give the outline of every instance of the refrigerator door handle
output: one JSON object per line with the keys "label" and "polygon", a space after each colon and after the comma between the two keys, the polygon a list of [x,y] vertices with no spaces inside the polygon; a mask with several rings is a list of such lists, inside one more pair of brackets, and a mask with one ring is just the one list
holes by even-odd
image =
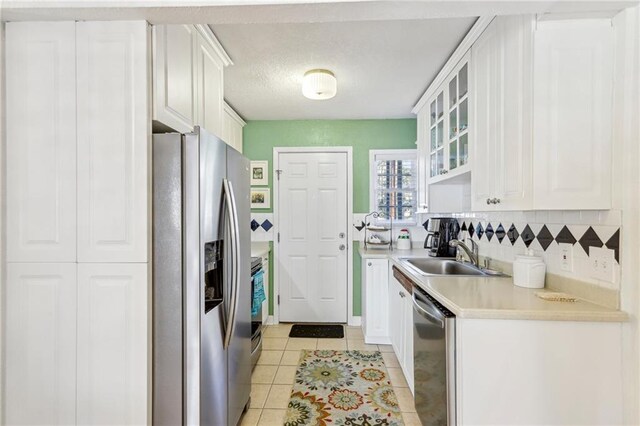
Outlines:
{"label": "refrigerator door handle", "polygon": [[239,233],[238,222],[235,198],[233,191],[233,187],[231,183],[228,179],[223,179],[223,186],[226,206],[230,224],[231,232],[230,232],[232,264],[231,272],[232,278],[232,284],[230,302],[230,306],[224,343],[224,349],[228,348],[230,343],[231,338],[235,330],[235,321],[238,305],[239,271],[238,266],[240,261],[239,256]]}

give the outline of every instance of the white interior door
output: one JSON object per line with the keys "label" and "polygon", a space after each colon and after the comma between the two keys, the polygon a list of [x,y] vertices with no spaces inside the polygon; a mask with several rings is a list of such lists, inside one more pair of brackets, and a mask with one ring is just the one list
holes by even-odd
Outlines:
{"label": "white interior door", "polygon": [[347,263],[349,250],[347,238],[348,208],[347,153],[310,152],[306,153],[278,153],[280,171],[278,213],[280,240],[278,251],[278,272],[280,300],[279,320],[286,322],[347,322],[347,292],[348,274]]}

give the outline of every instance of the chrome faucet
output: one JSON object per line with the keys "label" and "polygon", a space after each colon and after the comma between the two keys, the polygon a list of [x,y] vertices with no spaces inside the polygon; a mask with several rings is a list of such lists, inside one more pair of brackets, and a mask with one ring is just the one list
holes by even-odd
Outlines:
{"label": "chrome faucet", "polygon": [[449,245],[452,247],[461,248],[466,253],[470,260],[470,261],[474,266],[479,267],[478,244],[470,238],[472,248],[470,249],[464,242],[454,239],[449,242]]}

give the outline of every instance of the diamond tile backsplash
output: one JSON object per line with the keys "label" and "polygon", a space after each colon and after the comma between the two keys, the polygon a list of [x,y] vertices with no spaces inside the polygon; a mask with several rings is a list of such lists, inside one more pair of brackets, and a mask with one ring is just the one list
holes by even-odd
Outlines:
{"label": "diamond tile backsplash", "polygon": [[[619,289],[621,217],[620,211],[565,211],[472,213],[456,214],[451,216],[458,218],[461,228],[461,237],[470,236],[478,243],[480,256],[507,262],[513,262],[516,255],[524,254],[527,249],[532,249],[536,254],[544,258],[548,273],[565,276],[611,289]],[[591,267],[589,261],[589,247],[604,247],[614,250],[616,262],[614,283],[610,283],[592,278]],[[561,268],[559,243],[573,245],[573,272],[566,271]],[[424,215],[423,222],[430,216],[448,216],[446,215]]]}
{"label": "diamond tile backsplash", "polygon": [[250,224],[252,232],[251,233],[251,241],[273,241],[274,237],[274,224],[273,213],[255,213],[251,212],[251,222]]}

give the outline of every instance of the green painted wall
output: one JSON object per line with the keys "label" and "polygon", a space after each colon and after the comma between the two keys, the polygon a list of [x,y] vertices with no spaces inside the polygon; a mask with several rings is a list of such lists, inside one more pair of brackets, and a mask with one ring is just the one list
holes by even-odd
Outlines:
{"label": "green painted wall", "polygon": [[[289,121],[249,121],[243,130],[243,152],[250,160],[269,160],[269,187],[273,189],[273,147],[336,146],[353,146],[353,174],[354,196],[353,204],[355,213],[364,213],[369,211],[369,149],[415,149],[416,136],[416,119],[389,119],[387,120],[311,120]],[[354,298],[353,305],[354,315],[361,315],[361,260],[356,247],[354,249],[353,279],[354,283],[353,294]],[[273,283],[273,265],[270,264],[270,282]],[[269,314],[273,313],[272,297],[270,297]],[[255,212],[271,212],[273,209],[262,209]],[[272,293],[272,285],[269,291]]]}

